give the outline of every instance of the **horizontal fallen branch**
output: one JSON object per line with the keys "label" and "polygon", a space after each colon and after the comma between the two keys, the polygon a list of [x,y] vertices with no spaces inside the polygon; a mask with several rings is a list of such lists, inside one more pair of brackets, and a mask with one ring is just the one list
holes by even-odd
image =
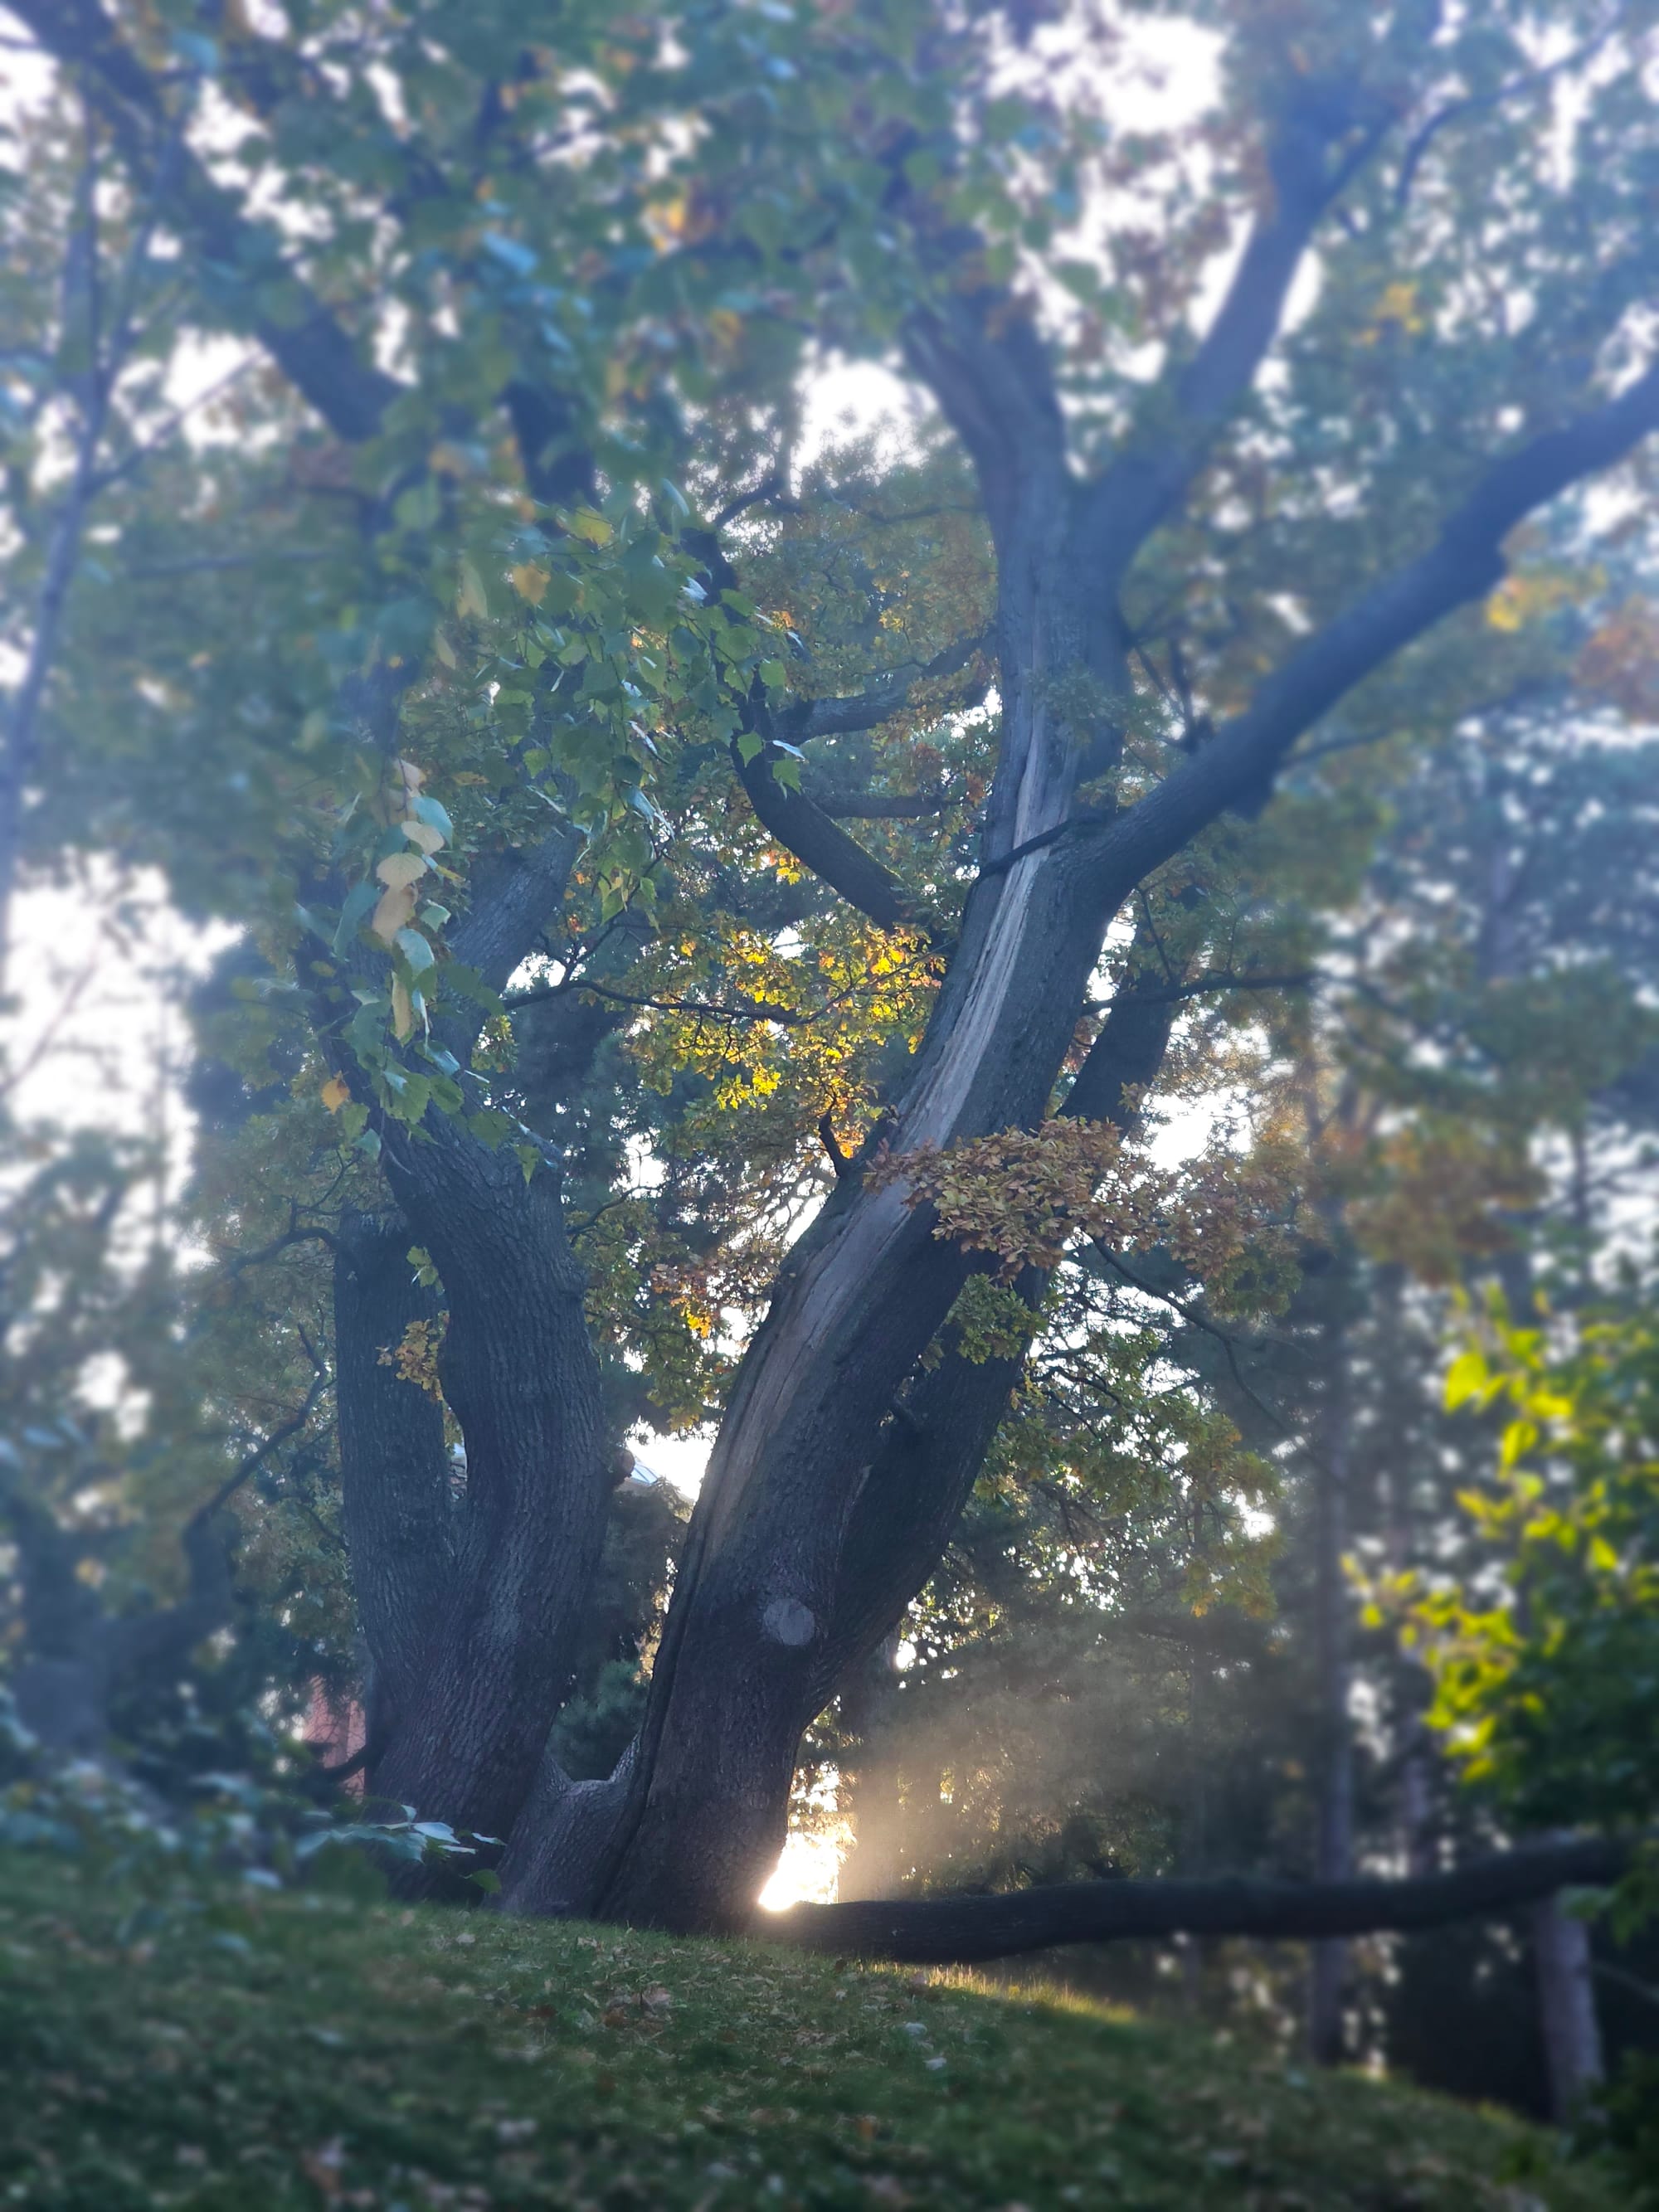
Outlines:
{"label": "horizontal fallen branch", "polygon": [[1411,1932],[1504,1912],[1567,1887],[1610,1884],[1626,1869],[1632,1848],[1629,1843],[1589,1838],[1520,1848],[1481,1857],[1454,1871],[1422,1877],[1297,1882],[1246,1878],[1102,1881],[1042,1886],[1006,1893],[805,1905],[756,1918],[754,1934],[807,1949],[919,1964],[971,1964],[1066,1944],[1187,1934],[1290,1939],[1344,1937],[1382,1931]]}

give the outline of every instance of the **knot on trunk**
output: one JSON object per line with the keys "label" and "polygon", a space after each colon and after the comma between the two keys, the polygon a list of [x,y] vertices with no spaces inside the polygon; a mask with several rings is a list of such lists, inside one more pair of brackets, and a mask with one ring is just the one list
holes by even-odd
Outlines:
{"label": "knot on trunk", "polygon": [[787,1594],[775,1596],[767,1602],[762,1613],[763,1629],[771,1640],[787,1648],[800,1649],[811,1643],[817,1633],[817,1624],[811,1610],[800,1599]]}

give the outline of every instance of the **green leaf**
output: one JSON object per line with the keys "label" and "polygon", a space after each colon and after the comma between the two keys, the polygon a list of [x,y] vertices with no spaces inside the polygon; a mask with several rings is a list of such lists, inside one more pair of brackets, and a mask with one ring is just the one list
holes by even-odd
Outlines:
{"label": "green leaf", "polygon": [[739,756],[745,765],[751,763],[762,751],[763,741],[756,732],[744,731],[738,733],[735,741]]}
{"label": "green leaf", "polygon": [[331,949],[337,957],[343,957],[354,944],[359,931],[378,902],[380,889],[377,883],[365,881],[354,886],[343,902],[338,924],[333,937]]}
{"label": "green leaf", "polygon": [[1480,1350],[1472,1348],[1465,1352],[1454,1362],[1446,1379],[1444,1401],[1447,1410],[1455,1410],[1483,1390],[1487,1380],[1488,1371],[1485,1356]]}
{"label": "green leaf", "polygon": [[397,932],[394,942],[412,975],[418,975],[432,969],[435,963],[435,955],[428,940],[418,931],[405,927]]}

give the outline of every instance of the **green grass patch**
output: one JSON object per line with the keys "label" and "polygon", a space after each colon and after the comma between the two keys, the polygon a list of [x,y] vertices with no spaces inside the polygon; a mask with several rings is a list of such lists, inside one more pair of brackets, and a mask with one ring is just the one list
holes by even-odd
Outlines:
{"label": "green grass patch", "polygon": [[386,2212],[548,2206],[872,2212],[877,2208],[1224,2207],[1283,2212],[1607,2212],[1620,2198],[1589,2169],[1562,2168],[1550,2140],[1516,2124],[1359,2077],[1315,2077],[1278,2057],[1082,2009],[742,1944],[696,1942],[303,1893],[230,1899],[135,1941],[121,1898],[97,1895],[41,1860],[0,1857],[0,2203],[38,2212],[258,2212],[359,2207]]}

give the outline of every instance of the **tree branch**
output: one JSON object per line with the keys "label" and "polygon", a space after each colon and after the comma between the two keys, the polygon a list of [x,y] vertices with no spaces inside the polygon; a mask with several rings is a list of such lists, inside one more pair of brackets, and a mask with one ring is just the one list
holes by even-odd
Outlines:
{"label": "tree branch", "polygon": [[[1273,204],[1257,216],[1220,308],[1194,356],[1151,401],[1146,415],[1159,426],[1157,438],[1126,450],[1106,470],[1088,495],[1087,520],[1091,556],[1102,564],[1102,591],[1112,598],[1142,544],[1183,496],[1213,435],[1248,390],[1279,327],[1289,289],[1322,216],[1377,143],[1390,117],[1386,112],[1362,119],[1358,87],[1326,82],[1300,84],[1267,150]],[[1330,149],[1358,129],[1358,143],[1332,166]]]}
{"label": "tree branch", "polygon": [[780,783],[773,772],[773,763],[781,757],[769,743],[747,762],[735,740],[731,749],[733,763],[755,812],[763,827],[817,878],[885,930],[923,927],[898,877],[844,831],[816,802]]}
{"label": "tree branch", "polygon": [[[905,330],[905,349],[915,371],[929,387],[975,463],[994,537],[1001,546],[1006,543],[1016,516],[1028,503],[1047,504],[1068,479],[1066,432],[1047,349],[1027,314],[1000,291],[983,287],[947,297],[940,306],[913,314]],[[964,265],[978,252],[981,241],[971,234],[957,234],[951,240]]]}
{"label": "tree branch", "polygon": [[[193,155],[182,155],[167,204],[169,215],[194,240],[206,258],[228,270],[245,270],[264,306],[250,325],[265,349],[339,438],[359,443],[376,434],[387,406],[401,390],[397,381],[360,358],[355,340],[295,271],[278,232],[243,215],[234,197],[215,183]],[[13,12],[58,61],[77,68],[135,170],[143,168],[149,134],[171,124],[159,87],[95,0],[8,0]]]}
{"label": "tree branch", "polygon": [[807,794],[833,820],[917,820],[945,811],[951,802],[950,793],[903,795],[863,793],[842,795],[814,791]]}
{"label": "tree branch", "polygon": [[969,1964],[1071,1943],[1199,1934],[1276,1939],[1321,1939],[1384,1931],[1410,1932],[1503,1913],[1566,1887],[1605,1885],[1617,1880],[1631,1860],[1632,1845],[1611,1840],[1584,1839],[1518,1849],[1483,1857],[1452,1872],[1414,1878],[1297,1882],[1265,1879],[1111,1881],[1042,1886],[1004,1894],[799,1905],[782,1914],[757,1914],[752,1932],[800,1948],[922,1964]]}
{"label": "tree branch", "polygon": [[1274,777],[1297,739],[1354,686],[1454,610],[1491,592],[1504,574],[1502,540],[1525,517],[1584,477],[1615,463],[1659,426],[1659,362],[1618,396],[1496,462],[1444,524],[1435,546],[1368,590],[1262,684],[1249,706],[1142,800],[1094,834],[1082,828],[1079,844],[1105,872],[1103,892],[1113,910],[1151,869],[1174,854],[1224,810],[1256,811],[1270,793]]}
{"label": "tree branch", "polygon": [[[862,732],[877,726],[903,710],[918,684],[964,670],[992,649],[990,632],[981,632],[952,642],[927,663],[900,664],[856,696],[793,702],[775,718],[777,735],[798,745],[818,738]],[[961,702],[965,706],[979,704],[991,687],[992,678],[988,665],[978,669]]]}

